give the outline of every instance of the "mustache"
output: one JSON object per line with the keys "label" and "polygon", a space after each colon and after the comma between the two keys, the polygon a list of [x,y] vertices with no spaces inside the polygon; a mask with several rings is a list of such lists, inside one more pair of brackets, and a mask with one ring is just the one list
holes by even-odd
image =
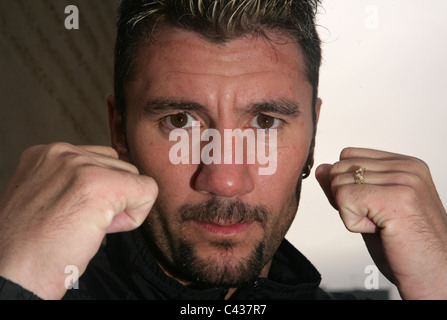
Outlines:
{"label": "mustache", "polygon": [[228,225],[254,222],[258,222],[264,227],[271,212],[264,205],[251,205],[239,200],[225,200],[216,198],[212,198],[208,201],[193,205],[188,204],[181,207],[179,211],[182,222],[193,221],[197,221],[205,223]]}

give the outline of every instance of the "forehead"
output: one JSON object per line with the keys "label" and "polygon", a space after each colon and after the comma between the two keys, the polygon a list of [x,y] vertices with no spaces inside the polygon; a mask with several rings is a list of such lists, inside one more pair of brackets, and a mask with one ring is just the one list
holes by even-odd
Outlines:
{"label": "forehead", "polygon": [[143,43],[139,48],[133,80],[129,82],[126,90],[129,101],[148,100],[159,98],[187,99],[209,106],[219,104],[225,100],[227,106],[232,105],[239,109],[258,100],[268,100],[283,99],[293,101],[300,105],[310,105],[312,97],[312,87],[305,75],[302,55],[298,44],[291,39],[273,33],[268,35],[269,40],[262,36],[246,36],[220,44],[216,44],[193,32],[172,28],[162,28],[155,36],[155,41]]}
{"label": "forehead", "polygon": [[267,33],[268,39],[262,36],[249,35],[223,43],[214,43],[196,33],[176,28],[167,27],[162,29],[155,34],[155,41],[141,45],[137,60],[138,67],[136,71],[137,76],[147,75],[147,67],[153,67],[151,71],[199,74],[212,74],[229,77],[264,72],[277,72],[300,77],[304,77],[304,64],[299,45],[291,38],[275,33]]}

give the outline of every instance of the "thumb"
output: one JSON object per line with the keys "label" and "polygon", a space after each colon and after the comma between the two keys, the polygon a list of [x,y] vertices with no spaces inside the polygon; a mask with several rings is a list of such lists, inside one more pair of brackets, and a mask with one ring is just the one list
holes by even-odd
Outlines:
{"label": "thumb", "polygon": [[323,164],[319,166],[318,166],[315,172],[315,174],[316,178],[324,192],[330,203],[337,211],[338,209],[332,191],[331,185],[330,172],[332,168],[332,164]]}

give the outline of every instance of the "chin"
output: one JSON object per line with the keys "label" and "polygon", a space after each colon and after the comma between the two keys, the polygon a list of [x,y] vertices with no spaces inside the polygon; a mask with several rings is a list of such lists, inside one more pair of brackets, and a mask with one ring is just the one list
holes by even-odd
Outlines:
{"label": "chin", "polygon": [[223,240],[211,243],[213,250],[205,256],[191,245],[187,243],[183,243],[176,258],[176,265],[181,266],[181,270],[177,270],[180,278],[189,283],[194,287],[207,288],[213,288],[217,287],[228,288],[239,288],[256,281],[259,277],[266,263],[264,257],[265,246],[263,242],[257,243],[249,253],[242,256],[235,253],[237,245],[230,240]]}

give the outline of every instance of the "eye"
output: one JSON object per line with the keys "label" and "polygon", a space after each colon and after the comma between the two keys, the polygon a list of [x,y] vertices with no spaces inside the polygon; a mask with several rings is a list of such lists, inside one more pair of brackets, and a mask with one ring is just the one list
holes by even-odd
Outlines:
{"label": "eye", "polygon": [[190,115],[186,113],[177,113],[179,114],[170,115],[165,118],[165,120],[167,124],[173,127],[178,129],[181,128],[187,128],[192,127],[192,121],[194,121],[194,118]]}
{"label": "eye", "polygon": [[259,114],[252,119],[250,123],[251,126],[256,128],[269,130],[267,129],[274,129],[278,128],[281,124],[281,120],[277,118],[263,114]]}

